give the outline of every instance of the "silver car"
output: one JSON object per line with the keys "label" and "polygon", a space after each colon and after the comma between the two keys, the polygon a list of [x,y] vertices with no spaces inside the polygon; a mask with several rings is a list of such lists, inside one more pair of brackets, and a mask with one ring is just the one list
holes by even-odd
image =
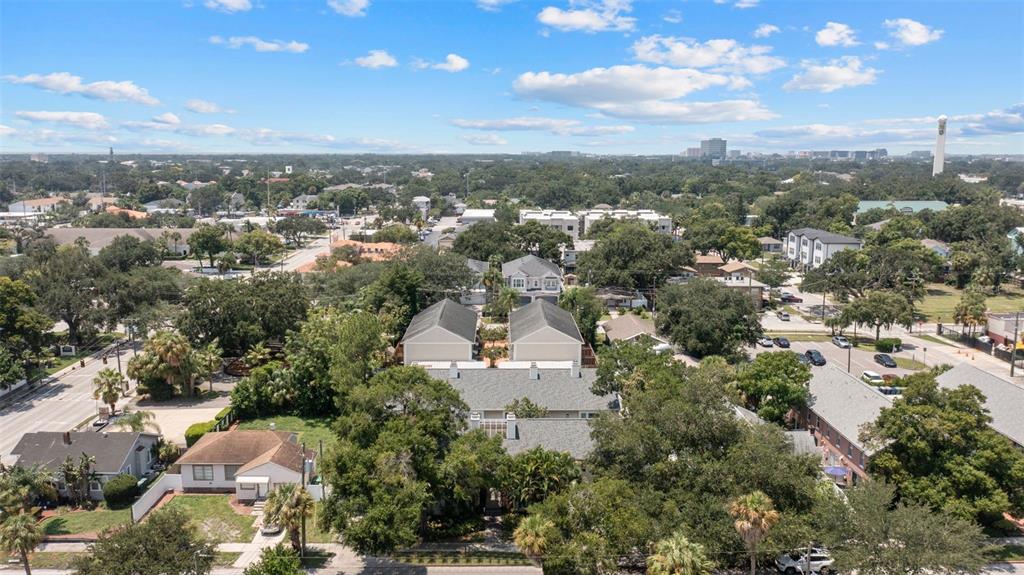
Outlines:
{"label": "silver car", "polygon": [[[803,550],[781,555],[776,559],[776,567],[778,571],[787,575],[792,575],[803,574],[808,564],[808,558],[805,552]],[[819,548],[811,548],[810,557],[809,556],[811,573],[819,573],[823,575],[828,575],[836,573],[832,566],[834,562],[827,550]]]}

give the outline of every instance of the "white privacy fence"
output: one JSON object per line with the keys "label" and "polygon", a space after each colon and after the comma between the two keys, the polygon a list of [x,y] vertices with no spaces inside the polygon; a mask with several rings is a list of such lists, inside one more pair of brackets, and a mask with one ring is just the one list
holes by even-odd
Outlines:
{"label": "white privacy fence", "polygon": [[169,491],[181,490],[182,484],[181,474],[164,474],[157,481],[150,485],[149,489],[138,498],[131,508],[133,522],[137,522]]}

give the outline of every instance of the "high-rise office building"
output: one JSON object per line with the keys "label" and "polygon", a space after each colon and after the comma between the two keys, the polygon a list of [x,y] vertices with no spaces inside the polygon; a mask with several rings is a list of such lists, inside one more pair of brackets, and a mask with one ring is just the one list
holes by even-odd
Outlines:
{"label": "high-rise office building", "polygon": [[946,128],[947,118],[944,114],[938,117],[938,131],[933,162],[933,170],[932,175],[935,176],[941,174],[944,168],[944,151],[946,135]]}
{"label": "high-rise office building", "polygon": [[719,138],[713,138],[701,141],[701,157],[717,158],[719,159],[726,158],[727,151],[726,140]]}

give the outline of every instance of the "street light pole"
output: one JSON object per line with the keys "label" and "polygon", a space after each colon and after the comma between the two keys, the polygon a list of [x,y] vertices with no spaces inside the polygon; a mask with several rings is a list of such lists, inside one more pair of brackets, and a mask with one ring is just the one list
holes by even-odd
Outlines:
{"label": "street light pole", "polygon": [[1011,365],[1010,372],[1010,376],[1013,377],[1015,372],[1016,350],[1017,352],[1019,330],[1020,312],[1017,312],[1015,318],[1014,338],[1013,345],[1011,349],[1011,356],[1010,361]]}

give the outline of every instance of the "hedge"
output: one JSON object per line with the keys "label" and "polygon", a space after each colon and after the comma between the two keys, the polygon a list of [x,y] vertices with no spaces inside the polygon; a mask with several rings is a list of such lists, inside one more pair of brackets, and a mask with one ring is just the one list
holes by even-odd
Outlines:
{"label": "hedge", "polygon": [[186,447],[190,447],[196,443],[203,435],[212,430],[216,423],[216,421],[207,421],[193,424],[188,427],[185,432]]}
{"label": "hedge", "polygon": [[901,339],[897,338],[879,338],[874,344],[877,351],[884,353],[891,353],[895,351],[899,351],[901,349],[902,343]]}
{"label": "hedge", "polygon": [[129,505],[139,494],[138,481],[133,475],[127,474],[119,474],[104,484],[102,489],[104,497],[108,507],[113,508],[119,508]]}

